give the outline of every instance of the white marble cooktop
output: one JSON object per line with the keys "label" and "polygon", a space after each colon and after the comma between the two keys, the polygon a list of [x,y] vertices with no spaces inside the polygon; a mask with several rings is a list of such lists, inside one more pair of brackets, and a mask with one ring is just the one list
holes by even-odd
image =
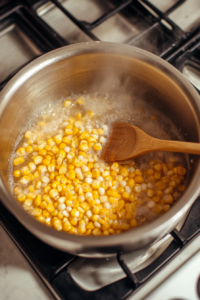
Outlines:
{"label": "white marble cooktop", "polygon": [[24,299],[33,300],[53,300],[53,297],[42,282],[35,272],[31,267],[22,254],[1,226],[0,227],[0,300],[26,300]]}

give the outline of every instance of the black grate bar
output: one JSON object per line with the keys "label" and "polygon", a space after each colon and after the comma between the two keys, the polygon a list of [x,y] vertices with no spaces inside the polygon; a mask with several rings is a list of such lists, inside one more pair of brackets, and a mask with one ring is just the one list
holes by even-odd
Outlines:
{"label": "black grate bar", "polygon": [[70,264],[74,262],[74,260],[78,258],[79,257],[75,256],[73,257],[72,257],[70,261],[68,261],[63,264],[57,269],[48,276],[48,280],[51,281],[53,281],[67,266],[68,268]]}
{"label": "black grate bar", "polygon": [[179,245],[181,248],[186,244],[186,240],[182,234],[175,228],[171,233],[170,233],[175,240]]}
{"label": "black grate bar", "polygon": [[117,260],[122,269],[132,283],[133,285],[133,287],[135,290],[138,286],[138,280],[135,274],[133,274],[127,265],[122,258],[122,254],[120,253],[118,253],[117,256]]}
{"label": "black grate bar", "polygon": [[129,45],[134,43],[138,40],[142,38],[144,35],[148,34],[148,32],[149,32],[153,29],[159,25],[159,22],[154,23],[151,27],[150,27],[140,33],[126,42],[126,44],[130,44]]}
{"label": "black grate bar", "polygon": [[2,15],[0,15],[0,21],[2,21],[7,18],[11,16],[9,15],[11,15],[20,9],[23,8],[23,5],[19,5],[15,7],[7,12],[6,12]]}
{"label": "black grate bar", "polygon": [[142,0],[142,2],[143,2],[150,8],[157,13],[160,18],[159,21],[164,20],[171,25],[176,34],[181,35],[179,36],[184,36],[185,38],[185,32],[178,27],[171,19],[169,19],[167,14],[162,12],[163,11],[161,11],[155,6],[147,0]]}
{"label": "black grate bar", "polygon": [[199,35],[200,26],[192,33],[192,37],[190,34],[189,40],[187,39],[183,45],[179,49],[169,56],[164,59],[172,64],[173,59],[174,60],[178,57],[184,53],[190,48],[193,50],[197,48],[199,46],[200,42],[200,33]]}
{"label": "black grate bar", "polygon": [[39,38],[43,39],[46,44],[46,46],[47,44],[49,48],[53,50],[54,48],[53,44],[47,39],[44,37],[43,36],[40,31],[36,28],[35,27],[26,17],[21,11],[22,10],[19,10],[16,12],[25,23],[29,23],[28,24],[32,30],[36,33]]}
{"label": "black grate bar", "polygon": [[84,26],[83,22],[79,21],[70,13],[64,8],[62,4],[61,4],[56,0],[51,0],[51,2],[53,2],[64,14],[74,22],[77,26],[78,27],[89,36],[92,40],[97,41],[99,41],[99,39],[92,33],[91,32],[86,26]]}
{"label": "black grate bar", "polygon": [[164,13],[167,15],[168,15],[176,9],[186,1],[187,0],[180,0],[177,2],[170,8]]}
{"label": "black grate bar", "polygon": [[[52,45],[52,49],[56,49],[55,48],[64,46],[68,44],[64,39],[60,37],[57,33],[44,22],[42,21],[40,17],[38,17],[36,13],[34,13],[25,6],[24,5],[24,10],[33,20],[36,26],[41,30],[42,30],[42,34],[41,35],[39,31],[40,36],[48,42],[50,40]],[[26,17],[26,22],[30,23],[29,24],[30,27],[32,24],[31,20],[29,21]],[[38,29],[36,33],[38,34]],[[35,28],[34,26],[33,29]]]}
{"label": "black grate bar", "polygon": [[122,10],[123,9],[125,8],[133,2],[135,0],[126,0],[128,1],[124,2],[120,5],[114,8],[103,15],[94,21],[95,22],[90,23],[83,21],[82,22],[85,26],[87,28],[91,30],[92,29],[99,25],[105,21],[109,18],[111,17]]}

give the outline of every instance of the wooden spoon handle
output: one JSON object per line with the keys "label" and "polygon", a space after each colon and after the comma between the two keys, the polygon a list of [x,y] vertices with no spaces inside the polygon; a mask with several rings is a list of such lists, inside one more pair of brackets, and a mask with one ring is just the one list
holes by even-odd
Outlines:
{"label": "wooden spoon handle", "polygon": [[174,152],[187,153],[200,155],[200,143],[181,142],[177,141],[171,141],[154,139],[154,147],[153,145],[154,151],[167,151]]}

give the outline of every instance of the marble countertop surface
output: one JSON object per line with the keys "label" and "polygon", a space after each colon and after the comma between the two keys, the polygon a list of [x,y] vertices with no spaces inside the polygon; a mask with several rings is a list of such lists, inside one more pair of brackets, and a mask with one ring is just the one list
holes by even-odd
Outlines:
{"label": "marble countertop surface", "polygon": [[5,231],[0,224],[0,300],[20,300],[24,299],[33,300],[39,299],[44,300],[53,300],[54,298],[50,293],[46,287],[38,276],[26,260],[20,251]]}

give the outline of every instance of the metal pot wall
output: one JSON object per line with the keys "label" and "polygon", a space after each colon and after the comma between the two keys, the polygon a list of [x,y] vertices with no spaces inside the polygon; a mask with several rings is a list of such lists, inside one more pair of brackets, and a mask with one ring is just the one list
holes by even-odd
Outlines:
{"label": "metal pot wall", "polygon": [[24,127],[37,112],[45,108],[48,103],[55,103],[57,99],[66,97],[72,93],[95,92],[103,92],[101,83],[108,80],[110,86],[115,85],[119,86],[126,82],[126,87],[136,95],[142,92],[145,100],[170,118],[189,142],[200,142],[200,100],[198,94],[189,82],[175,68],[156,56],[140,49],[130,46],[112,43],[92,42],[78,44],[61,48],[44,55],[30,63],[11,79],[0,94],[0,166],[1,188],[1,199],[5,205],[25,227],[40,239],[56,248],[78,255],[95,257],[115,254],[118,251],[128,252],[141,248],[159,239],[172,230],[195,200],[200,190],[199,186],[200,170],[200,159],[196,156],[189,156],[194,161],[191,165],[188,187],[181,197],[166,214],[148,224],[125,232],[119,235],[94,237],[71,235],[63,232],[59,232],[40,223],[27,214],[12,196],[8,173],[9,169],[9,159],[14,145],[18,136]]}

